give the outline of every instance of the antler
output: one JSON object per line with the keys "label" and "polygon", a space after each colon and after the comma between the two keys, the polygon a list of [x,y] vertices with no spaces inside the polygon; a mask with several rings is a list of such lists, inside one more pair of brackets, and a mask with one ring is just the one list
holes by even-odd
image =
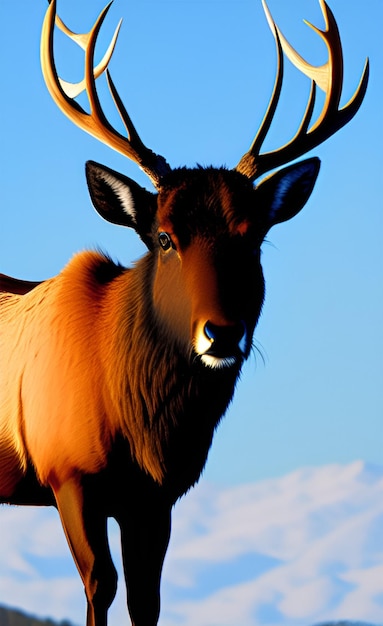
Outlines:
{"label": "antler", "polygon": [[[268,22],[276,40],[278,63],[273,93],[267,110],[259,130],[249,150],[241,159],[235,169],[253,180],[262,174],[281,165],[291,161],[309,151],[324,141],[350,121],[361,105],[367,88],[369,69],[367,58],[359,85],[352,98],[343,108],[339,109],[343,78],[343,58],[341,42],[337,25],[332,13],[324,0],[319,0],[325,22],[325,30],[321,31],[310,23],[305,21],[325,42],[329,55],[327,63],[319,67],[308,64],[289,44],[274,21],[264,0],[262,2]],[[292,140],[275,151],[260,154],[260,150],[271,124],[280,97],[283,75],[283,52],[299,70],[312,79],[311,92],[301,125]],[[322,112],[315,123],[309,128],[314,108],[317,86],[322,89],[326,95]]]}
{"label": "antler", "polygon": [[[41,62],[44,78],[49,91],[53,99],[58,106],[71,121],[93,136],[135,162],[139,165],[152,181],[157,189],[160,185],[161,180],[171,169],[164,157],[154,153],[143,144],[118,94],[107,68],[115,46],[121,22],[117,26],[111,42],[106,53],[98,66],[94,69],[94,54],[97,37],[103,22],[112,3],[108,4],[100,14],[95,24],[89,33],[77,34],[69,30],[56,14],[56,0],[52,0],[49,6],[44,20],[41,38]],[[53,35],[55,20],[58,27],[81,47],[85,50],[85,78],[78,83],[68,83],[59,78],[55,67],[53,49]],[[95,85],[95,79],[106,71],[109,88],[119,114],[127,132],[126,138],[112,127],[102,110]],[[80,93],[86,89],[90,105],[90,113],[86,112],[74,99]]]}

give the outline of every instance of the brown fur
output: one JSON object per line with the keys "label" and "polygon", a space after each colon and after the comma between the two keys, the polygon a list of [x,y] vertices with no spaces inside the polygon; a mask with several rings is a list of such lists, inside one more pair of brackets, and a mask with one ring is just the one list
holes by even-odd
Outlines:
{"label": "brown fur", "polygon": [[[113,515],[121,526],[124,565],[129,609],[134,626],[155,626],[159,612],[159,581],[170,532],[170,513],[173,503],[198,480],[205,463],[215,429],[230,403],[243,360],[249,356],[253,332],[263,304],[264,286],[259,247],[270,225],[292,216],[306,201],[319,167],[313,159],[280,179],[284,193],[291,182],[296,206],[285,209],[270,181],[256,191],[244,176],[224,170],[180,170],[168,176],[158,196],[141,189],[122,176],[95,164],[89,164],[88,180],[95,207],[111,221],[134,227],[150,250],[131,270],[120,267],[99,252],[78,253],[59,275],[38,285],[1,277],[10,290],[0,294],[0,501],[18,504],[54,504],[58,508],[66,535],[85,586],[88,604],[87,626],[105,626],[107,610],[115,594],[116,575],[106,539],[106,518]],[[161,249],[161,232],[169,244]],[[273,206],[275,192],[280,208]]]}
{"label": "brown fur", "polygon": [[6,292],[14,294],[23,295],[31,290],[35,287],[41,283],[39,282],[31,281],[27,281],[13,278],[0,273],[0,292]]}

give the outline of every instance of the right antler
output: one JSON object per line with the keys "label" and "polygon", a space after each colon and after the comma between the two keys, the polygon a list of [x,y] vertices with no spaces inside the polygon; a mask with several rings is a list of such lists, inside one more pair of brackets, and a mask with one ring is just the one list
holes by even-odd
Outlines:
{"label": "right antler", "polygon": [[[120,98],[109,73],[107,67],[111,57],[117,37],[120,24],[116,28],[112,41],[101,63],[94,69],[94,54],[97,37],[102,24],[111,5],[107,5],[101,13],[91,31],[85,34],[76,34],[69,30],[56,14],[56,0],[52,0],[49,6],[44,20],[41,39],[41,63],[45,82],[52,97],[58,106],[70,120],[90,134],[137,163],[149,177],[157,189],[160,185],[161,180],[171,169],[163,156],[154,153],[143,144]],[[53,45],[53,34],[55,21],[60,29],[85,50],[85,77],[83,81],[75,84],[62,81],[58,76],[54,62]],[[106,70],[109,88],[120,116],[124,124],[128,137],[125,137],[112,127],[106,118],[102,110],[96,89],[95,79]],[[73,99],[85,89],[87,93],[90,105],[90,113],[88,113]]]}
{"label": "right antler", "polygon": [[[324,141],[352,119],[362,103],[367,88],[369,68],[367,59],[361,80],[355,94],[343,108],[339,109],[343,78],[343,58],[341,42],[337,25],[332,13],[324,0],[319,0],[325,21],[326,30],[322,31],[311,24],[306,22],[324,41],[327,47],[329,54],[328,62],[320,67],[310,65],[291,47],[275,23],[264,0],[261,0],[271,29],[276,39],[278,62],[277,73],[273,93],[265,117],[249,151],[243,156],[235,169],[248,177],[252,180],[264,173],[291,161],[307,152]],[[275,151],[260,154],[260,150],[271,124],[278,102],[281,91],[283,74],[283,57],[282,50],[294,65],[306,75],[312,79],[312,86],[309,101],[301,124],[296,134],[290,142]],[[326,94],[324,106],[321,114],[315,123],[309,128],[314,108],[317,84]]]}

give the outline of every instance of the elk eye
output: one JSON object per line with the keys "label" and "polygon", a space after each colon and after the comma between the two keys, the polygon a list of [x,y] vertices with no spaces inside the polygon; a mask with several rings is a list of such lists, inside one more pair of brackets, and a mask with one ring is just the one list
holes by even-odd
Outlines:
{"label": "elk eye", "polygon": [[158,236],[158,239],[161,246],[164,251],[169,250],[172,246],[173,248],[173,243],[171,237],[165,232],[160,232]]}

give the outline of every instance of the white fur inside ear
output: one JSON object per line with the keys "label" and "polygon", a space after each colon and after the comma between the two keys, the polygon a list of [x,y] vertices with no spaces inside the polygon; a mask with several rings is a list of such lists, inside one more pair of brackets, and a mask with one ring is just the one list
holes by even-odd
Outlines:
{"label": "white fur inside ear", "polygon": [[102,171],[102,176],[103,180],[108,184],[114,193],[121,203],[123,211],[136,223],[136,212],[132,193],[127,185],[107,172]]}

